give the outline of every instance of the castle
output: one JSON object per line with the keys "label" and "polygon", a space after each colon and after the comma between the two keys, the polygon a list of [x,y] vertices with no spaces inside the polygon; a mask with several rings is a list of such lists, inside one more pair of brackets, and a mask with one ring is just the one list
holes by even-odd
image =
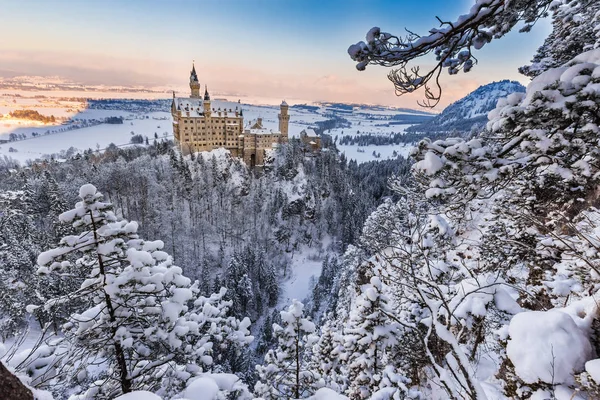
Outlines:
{"label": "castle", "polygon": [[289,122],[288,105],[284,100],[281,104],[279,116],[279,132],[271,132],[263,127],[261,118],[259,118],[251,125],[244,127],[244,120],[242,108],[228,109],[215,108],[211,106],[211,100],[206,85],[203,99],[200,95],[200,85],[194,64],[190,74],[190,84],[191,94],[189,98],[176,98],[174,92],[171,108],[173,119],[173,129],[175,140],[181,151],[185,154],[222,148],[229,150],[232,156],[242,158],[248,166],[263,165],[266,151],[275,148],[278,144],[287,143]]}

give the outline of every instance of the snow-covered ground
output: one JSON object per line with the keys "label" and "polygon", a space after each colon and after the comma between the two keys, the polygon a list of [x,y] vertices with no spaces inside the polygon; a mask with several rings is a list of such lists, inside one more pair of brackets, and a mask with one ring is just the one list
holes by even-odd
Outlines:
{"label": "snow-covered ground", "polygon": [[322,264],[322,260],[312,260],[306,252],[300,252],[302,253],[295,254],[292,260],[290,277],[285,283],[282,288],[282,295],[280,301],[281,306],[291,304],[294,299],[301,301],[308,297],[309,294],[311,278],[318,279],[321,273]]}
{"label": "snow-covered ground", "polygon": [[[105,148],[112,143],[121,146],[129,144],[132,134],[146,136],[151,143],[155,137],[172,137],[171,116],[169,112],[150,112],[142,110],[136,112],[120,109],[117,103],[114,109],[88,109],[85,102],[75,97],[49,97],[47,92],[44,97],[35,97],[30,93],[25,93],[20,96],[8,95],[0,96],[0,112],[4,117],[0,118],[0,142],[0,156],[6,155],[24,164],[29,160],[34,160],[74,148],[76,153],[89,149],[96,150]],[[337,105],[320,105],[309,107],[291,107],[289,133],[291,137],[298,137],[303,130],[315,127],[318,122],[336,118],[344,118],[343,126],[324,131],[339,141],[343,136],[367,135],[388,136],[403,132],[408,125],[389,124],[396,115],[410,115],[404,110],[384,109],[380,107],[358,106],[341,109]],[[339,149],[349,158],[361,163],[373,160],[394,158],[395,154],[407,156],[412,145],[398,145],[370,146],[338,145]],[[216,99],[213,103],[214,108],[229,109],[242,108],[246,125],[260,116],[263,120],[263,126],[277,132],[279,107],[271,105],[254,105]],[[58,122],[50,125],[39,122],[13,119],[8,114],[16,110],[34,110],[45,116],[54,115]],[[124,124],[111,124],[101,123],[106,117],[124,117]],[[8,142],[11,132],[27,139]]]}
{"label": "snow-covered ground", "polygon": [[[389,145],[383,146],[371,145],[367,146],[345,145],[337,145],[338,149],[350,160],[351,159],[356,160],[358,164],[375,160],[383,160],[396,158],[394,155],[394,150],[397,155],[401,155],[407,157],[414,145],[410,144],[406,145],[400,144],[398,145]],[[381,157],[375,157],[372,152],[376,152]]]}
{"label": "snow-covered ground", "polygon": [[9,355],[14,354],[10,363],[14,365],[18,365],[23,357],[38,344],[42,332],[39,326],[35,321],[31,321],[30,326],[26,332],[19,336],[11,338],[5,342],[0,342],[0,360],[8,361],[6,359]]}
{"label": "snow-covered ground", "polygon": [[[123,145],[129,143],[132,134],[141,134],[153,141],[155,133],[160,137],[167,136],[172,136],[172,126],[170,114],[158,112],[135,116],[116,110],[112,113],[108,110],[88,110],[93,112],[83,114],[91,114],[98,118],[103,118],[107,116],[125,116],[124,124],[102,124],[59,132],[67,127],[36,127],[28,129],[28,131],[43,131],[40,136],[3,144],[0,145],[0,154],[5,154],[23,163],[30,159],[36,159],[74,147],[77,151],[104,149],[110,144]],[[57,132],[46,135],[42,133],[48,130]],[[154,119],[156,118],[169,118],[166,120]],[[11,153],[10,148],[17,151]]]}

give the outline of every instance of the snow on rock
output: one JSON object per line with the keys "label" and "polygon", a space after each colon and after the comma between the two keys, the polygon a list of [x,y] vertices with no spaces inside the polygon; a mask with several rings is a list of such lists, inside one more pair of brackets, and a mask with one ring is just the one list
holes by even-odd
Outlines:
{"label": "snow on rock", "polygon": [[592,348],[588,338],[568,314],[555,310],[548,311],[530,311],[517,314],[511,321],[509,327],[509,338],[507,346],[507,355],[515,367],[516,374],[525,382],[531,384],[541,381],[550,384],[573,383],[573,373],[583,371],[585,362],[592,357]]}
{"label": "snow on rock", "polygon": [[[49,391],[38,389],[31,387],[28,388],[31,390],[35,400],[55,400],[54,396]],[[154,400],[150,398],[145,400]]]}
{"label": "snow on rock", "polygon": [[219,387],[215,381],[207,377],[201,377],[190,384],[186,389],[184,393],[185,397],[190,400],[215,400],[219,392]]}
{"label": "snow on rock", "polygon": [[587,399],[576,394],[573,390],[568,387],[564,385],[557,385],[552,392],[548,390],[540,389],[536,390],[529,399],[532,400],[583,400]]}
{"label": "snow on rock", "polygon": [[550,391],[546,390],[539,389],[534,392],[530,398],[530,400],[545,400],[550,399],[552,398],[552,394]]}
{"label": "snow on rock", "polygon": [[222,373],[211,374],[207,373],[193,380],[187,387],[183,393],[183,397],[187,400],[213,400],[222,399],[226,397],[228,393],[236,392],[239,396],[235,398],[246,398],[250,397],[250,393],[246,385],[241,381],[239,377],[234,374]]}
{"label": "snow on rock", "polygon": [[468,278],[461,281],[456,287],[456,296],[449,302],[454,311],[454,316],[458,318],[463,318],[468,321],[468,314],[481,317],[487,315],[487,306],[492,301],[498,309],[511,314],[516,314],[520,312],[521,308],[516,301],[518,294],[507,285],[499,278],[492,273],[488,273],[476,278]]}
{"label": "snow on rock", "polygon": [[146,391],[134,391],[120,396],[115,399],[116,400],[162,400],[160,397],[150,392]]}
{"label": "snow on rock", "polygon": [[585,367],[586,372],[588,373],[595,382],[600,384],[600,359],[596,359],[586,362]]}

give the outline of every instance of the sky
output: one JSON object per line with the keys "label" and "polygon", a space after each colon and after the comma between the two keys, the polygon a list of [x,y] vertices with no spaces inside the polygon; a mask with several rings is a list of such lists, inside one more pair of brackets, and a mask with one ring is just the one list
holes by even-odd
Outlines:
{"label": "sky", "polygon": [[[170,88],[184,96],[193,59],[201,84],[207,84],[212,93],[233,98],[237,95],[260,97],[266,99],[287,99],[293,102],[330,101],[364,103],[416,108],[421,95],[395,97],[392,84],[387,80],[388,68],[370,65],[365,72],[358,72],[347,53],[348,46],[363,39],[371,27],[378,26],[384,31],[401,34],[405,28],[422,34],[439,25],[435,16],[451,21],[468,11],[474,0],[163,0],[26,0],[0,0],[0,77],[21,75],[56,76],[84,84],[129,85]],[[469,73],[443,77],[444,94],[440,108],[462,97],[482,84],[504,79],[529,81],[517,72],[518,67],[527,63],[550,31],[550,24],[543,20],[529,33],[512,32],[501,40],[493,41],[476,54],[479,64]]]}

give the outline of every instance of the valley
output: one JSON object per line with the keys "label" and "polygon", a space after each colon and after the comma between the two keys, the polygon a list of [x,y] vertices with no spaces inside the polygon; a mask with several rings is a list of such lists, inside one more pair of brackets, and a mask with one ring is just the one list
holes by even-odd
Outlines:
{"label": "valley", "polygon": [[583,0],[470,0],[470,4],[437,0],[352,2],[242,0],[89,2],[48,0],[28,2],[3,1],[0,40],[0,400],[597,400],[600,390],[600,1]]}
{"label": "valley", "polygon": [[[5,155],[26,166],[37,159],[64,159],[90,150],[99,151],[106,149],[111,144],[121,147],[131,146],[131,136],[142,135],[144,143],[173,138],[169,99],[88,99],[77,97],[86,93],[73,92],[71,97],[30,97],[24,92],[17,97],[6,95],[0,97],[0,114],[4,115],[0,120],[0,155]],[[336,126],[320,130],[334,141],[339,141],[345,136],[371,135],[388,136],[402,132],[411,125],[403,122],[421,121],[432,116],[419,110],[414,111],[363,105],[318,104],[309,106],[291,106],[290,137],[299,137],[301,131],[309,129],[319,129],[319,124],[337,118]],[[340,152],[359,163],[373,160],[394,158],[398,155],[407,156],[410,150],[410,144],[396,146],[368,146],[338,145]],[[277,129],[277,119],[278,107],[267,105],[254,105],[215,99],[214,106],[222,109],[239,107],[243,110],[246,123],[250,123],[260,117],[266,129]],[[9,113],[17,110],[34,110],[45,116],[55,116],[58,124],[43,124],[38,122],[11,118]],[[122,118],[122,123],[105,123],[106,119],[113,117]]]}

